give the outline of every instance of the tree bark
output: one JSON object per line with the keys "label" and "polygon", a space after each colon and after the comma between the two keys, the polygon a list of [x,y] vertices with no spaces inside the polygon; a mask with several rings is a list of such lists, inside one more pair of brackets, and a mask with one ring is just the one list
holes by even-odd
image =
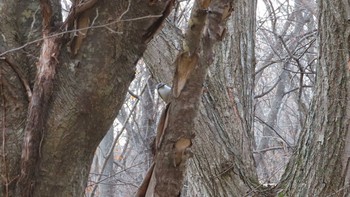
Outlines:
{"label": "tree bark", "polygon": [[[189,149],[192,144],[194,124],[198,109],[203,84],[207,73],[207,69],[213,59],[213,53],[212,48],[214,43],[222,38],[223,29],[223,23],[231,12],[232,6],[231,2],[227,1],[212,1],[210,5],[205,1],[202,2],[196,2],[192,11],[189,25],[186,34],[183,49],[176,58],[175,63],[175,71],[172,90],[172,98],[161,118],[163,127],[158,127],[158,132],[163,132],[164,137],[157,138],[156,147],[160,148],[156,151],[154,171],[151,176],[149,183],[145,183],[141,186],[139,191],[147,187],[147,191],[144,195],[138,192],[138,196],[179,196],[181,192],[187,160],[190,155]],[[206,12],[202,9],[207,9],[207,5],[212,12]]]}
{"label": "tree bark", "polygon": [[235,1],[235,5],[232,17],[231,17],[226,38],[216,50],[217,57],[210,69],[206,86],[206,90],[202,99],[201,117],[196,126],[197,140],[194,144],[194,156],[193,161],[190,165],[190,174],[194,174],[188,177],[191,190],[190,193],[194,195],[199,194],[203,196],[229,196],[236,195],[238,196],[253,195],[256,190],[258,183],[252,152],[254,146],[253,121],[254,112],[253,110],[255,58],[254,48],[255,38],[255,17],[256,1]]}
{"label": "tree bark", "polygon": [[348,4],[343,1],[332,2],[326,1],[319,1],[319,37],[318,41],[320,46],[319,66],[317,70],[316,91],[309,115],[306,122],[306,127],[302,132],[298,143],[297,152],[291,159],[281,182],[277,188],[280,192],[280,195],[288,194],[290,196],[347,196],[350,192],[349,188],[350,176],[349,161],[350,155],[349,146],[350,142],[349,121],[349,94],[350,90],[349,77],[349,46],[350,27],[348,24],[347,14],[349,10]]}
{"label": "tree bark", "polygon": [[[83,4],[76,4],[67,23],[62,25],[60,17],[61,13],[59,1],[41,1],[42,7],[51,8],[51,14],[43,9],[43,18],[40,14],[39,4],[35,2],[4,1],[0,5],[2,22],[0,28],[3,36],[0,36],[1,111],[0,115],[1,141],[1,178],[1,191],[4,196],[33,196],[79,196],[83,195],[94,151],[100,141],[110,126],[122,104],[129,85],[134,76],[135,64],[142,55],[149,41],[158,30],[172,7],[172,1],[165,1],[154,3],[144,1],[139,3],[114,1],[97,1],[91,0]],[[56,74],[52,76],[52,90],[45,91],[43,95],[47,104],[40,100],[36,104],[30,97],[27,86],[31,90],[39,78],[34,79],[33,73],[48,72],[46,68],[32,69],[36,58],[43,58],[44,53],[54,48],[42,48],[42,56],[36,48],[53,38],[57,38],[63,46],[57,50],[47,54],[47,59],[51,62],[44,62],[48,67],[52,66]],[[29,146],[26,150],[36,155],[32,164],[20,166],[20,152],[26,147],[22,145],[24,131],[28,131],[30,121],[26,122],[29,102],[33,105],[42,107],[39,113],[40,120],[32,119],[35,124],[29,134],[35,138],[33,150]],[[39,41],[27,43],[34,38],[41,38],[41,29],[49,28],[43,43]],[[21,171],[29,175],[26,181],[18,183]],[[50,85],[44,74],[43,86]],[[72,33],[61,33],[69,29]],[[85,28],[78,32],[76,28]],[[51,37],[55,33],[59,37]],[[34,87],[33,94],[38,91]],[[55,43],[52,47],[59,46]],[[39,125],[37,121],[43,121]],[[12,50],[16,47],[20,49]],[[73,27],[74,22],[77,26]]]}
{"label": "tree bark", "polygon": [[[200,133],[194,141],[194,157],[193,162],[195,167],[190,168],[189,178],[191,194],[205,196],[234,195],[241,196],[253,194],[248,189],[255,191],[262,189],[267,193],[260,192],[260,196],[275,196],[277,192],[279,196],[346,196],[349,192],[349,138],[349,108],[348,104],[349,78],[349,32],[347,13],[349,7],[346,1],[331,2],[327,1],[319,1],[320,18],[319,22],[320,28],[319,40],[320,50],[319,67],[317,71],[317,82],[316,95],[310,108],[310,113],[298,142],[297,149],[288,166],[281,182],[273,189],[260,186],[252,179],[246,179],[243,173],[250,170],[240,170],[242,165],[235,165],[232,161],[241,161],[235,157],[229,157],[228,167],[224,168],[223,173],[216,173],[223,178],[212,181],[215,173],[220,166],[215,163],[217,155],[225,155],[225,147],[221,148],[225,142],[231,143],[235,146],[248,143],[235,143],[228,140],[230,136],[242,136],[242,132],[230,133],[221,137],[221,141],[217,140],[222,132],[211,132],[207,136],[205,132],[216,126],[223,131],[227,131],[225,125],[218,121],[207,121],[202,123],[202,127],[195,126]],[[224,85],[217,85],[212,81],[212,77],[220,81],[225,74],[218,73],[218,69],[210,72],[208,80],[208,91],[205,95],[210,95],[213,107],[221,108],[220,112],[224,112],[228,105],[218,99],[220,92],[219,86],[225,92]],[[238,74],[231,78],[241,81],[233,87],[237,94],[233,94],[236,102],[238,114],[244,114],[245,110],[238,110],[247,106],[243,101],[248,98],[242,96],[251,90],[245,84],[244,68],[246,64],[242,64],[241,70],[236,68]],[[199,118],[211,115],[211,120],[219,120],[222,118],[216,118],[225,115],[210,113],[214,110],[207,110],[205,114],[200,112]],[[205,141],[209,141],[211,151],[205,151]],[[236,30],[241,32],[244,26],[242,20]],[[248,119],[243,118],[237,121],[239,126]],[[236,119],[230,118],[224,123],[228,124]],[[251,45],[234,45],[239,51],[241,46],[250,46]],[[243,47],[241,55],[248,53]],[[161,69],[153,69],[157,73],[161,73]],[[242,153],[238,150],[238,158],[242,157]],[[247,31],[248,35],[255,31]],[[208,103],[202,106],[208,107]],[[198,139],[201,143],[195,143]],[[240,65],[238,60],[236,65]],[[250,17],[242,17],[245,19]]]}
{"label": "tree bark", "polygon": [[[252,107],[253,103],[254,73],[255,64],[254,53],[255,25],[255,1],[235,1],[233,15],[229,20],[225,39],[215,49],[215,58],[213,63],[209,68],[208,75],[203,87],[203,92],[198,116],[195,120],[194,130],[196,134],[193,143],[193,158],[189,160],[188,173],[187,179],[189,188],[187,192],[189,196],[230,196],[234,195],[243,196],[255,188],[258,184],[252,153],[253,147],[253,131],[251,127],[253,119]],[[169,75],[174,69],[170,62],[174,59],[174,53],[181,37],[171,25],[166,25],[161,34],[150,45],[145,54],[145,59],[154,75],[163,81],[170,82]],[[166,56],[162,54],[170,54]]]}

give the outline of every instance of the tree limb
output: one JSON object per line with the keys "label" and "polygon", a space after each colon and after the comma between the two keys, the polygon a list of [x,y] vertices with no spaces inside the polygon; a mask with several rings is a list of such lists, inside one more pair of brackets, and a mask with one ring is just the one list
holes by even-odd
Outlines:
{"label": "tree limb", "polygon": [[51,97],[53,88],[53,82],[56,72],[56,68],[59,63],[57,59],[60,48],[61,37],[54,37],[46,38],[51,33],[53,21],[51,21],[52,17],[52,10],[50,2],[46,0],[41,0],[40,2],[43,19],[43,35],[44,39],[38,64],[37,73],[34,85],[32,98],[29,104],[27,120],[26,126],[24,132],[24,139],[21,160],[21,176],[19,180],[19,183],[21,190],[22,197],[33,196],[33,193],[35,185],[35,178],[38,172],[38,163],[40,159],[40,148],[44,131],[45,131],[45,122],[47,115],[49,101]]}

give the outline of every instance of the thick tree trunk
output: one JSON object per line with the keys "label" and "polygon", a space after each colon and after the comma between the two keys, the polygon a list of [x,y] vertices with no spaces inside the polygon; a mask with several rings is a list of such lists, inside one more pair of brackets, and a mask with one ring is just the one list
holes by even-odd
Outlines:
{"label": "thick tree trunk", "polygon": [[[136,3],[125,1],[87,1],[83,4],[77,4],[68,21],[67,26],[62,26],[60,19],[60,1],[56,0],[51,4],[46,1],[41,1],[42,7],[50,6],[53,11],[52,17],[48,11],[44,13],[44,23],[45,27],[41,27],[40,7],[37,2],[4,1],[0,5],[1,13],[0,38],[0,89],[1,112],[0,116],[1,140],[1,191],[4,196],[19,196],[19,192],[24,196],[81,196],[84,190],[94,152],[96,147],[110,126],[122,104],[129,85],[134,75],[135,65],[145,50],[147,43],[160,27],[162,22],[171,9],[171,1],[165,1],[154,3],[144,1]],[[43,105],[42,99],[36,104],[30,97],[30,89],[33,83],[39,83],[35,79],[32,71],[37,58],[42,58],[51,48],[42,48],[43,52],[41,56],[36,48],[40,48],[41,41],[30,43],[15,51],[8,51],[27,43],[31,39],[41,37],[40,33],[43,28],[49,28],[46,36],[64,31],[63,29],[74,30],[69,34],[60,34],[58,38],[63,47],[53,44],[60,51],[54,51],[46,56],[50,62],[42,62],[50,67],[55,63],[52,85],[52,90],[44,91],[43,96],[47,106]],[[28,156],[33,154],[35,158],[30,157],[32,163],[20,166],[24,129],[32,138],[26,138],[30,148],[34,141],[34,149],[28,148]],[[26,123],[29,101],[34,106],[42,107],[41,111],[48,114],[39,114],[40,119],[36,120],[34,115],[32,120],[33,130]],[[41,66],[36,72],[42,72],[46,74],[48,70]],[[44,77],[40,84],[47,85],[48,80]],[[85,28],[79,32],[71,28]],[[17,181],[26,180],[18,183],[20,187],[16,187]],[[28,192],[18,188],[25,188]],[[38,91],[34,89],[33,95]]]}
{"label": "thick tree trunk", "polygon": [[311,106],[310,114],[306,122],[306,127],[302,132],[298,143],[297,152],[291,159],[281,182],[278,186],[281,194],[286,194],[289,196],[347,196],[350,192],[349,186],[350,180],[350,170],[349,166],[350,156],[350,146],[349,116],[350,110],[349,95],[350,91],[349,68],[350,31],[349,20],[349,4],[345,1],[319,1],[319,41],[320,49],[319,66],[317,70],[317,84],[315,96]]}

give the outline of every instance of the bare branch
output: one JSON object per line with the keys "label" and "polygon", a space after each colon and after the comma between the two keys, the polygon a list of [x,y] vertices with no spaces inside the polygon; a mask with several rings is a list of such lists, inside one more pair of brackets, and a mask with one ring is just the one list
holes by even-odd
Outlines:
{"label": "bare branch", "polygon": [[32,97],[32,91],[30,87],[29,83],[21,69],[13,62],[13,60],[8,57],[5,57],[4,60],[14,71],[17,75],[21,81],[23,86],[26,90],[28,98],[28,101],[29,103]]}
{"label": "bare branch", "polygon": [[[88,29],[95,29],[108,27],[110,25],[121,22],[127,22],[141,20],[152,18],[158,18],[162,16],[163,15],[146,15],[148,16],[144,16],[133,18],[120,20],[116,21],[112,21],[112,22],[100,25],[91,26],[83,28],[71,30],[68,30],[63,32],[57,33],[50,35],[46,36],[46,38],[51,38],[63,35],[68,33],[72,33],[77,32]],[[9,50],[7,50],[1,53],[0,56],[1,58],[5,55],[9,53],[14,52],[18,50],[22,49],[28,46],[39,42],[44,40],[44,38],[40,38],[26,43],[26,44],[23,45]],[[123,32],[116,32],[121,34]]]}
{"label": "bare branch", "polygon": [[280,82],[281,78],[279,78],[273,86],[268,90],[267,91],[255,96],[254,95],[254,99],[257,99],[262,97],[268,94],[276,87],[279,82]]}
{"label": "bare branch", "polygon": [[273,131],[274,131],[275,134],[286,143],[289,148],[293,149],[293,145],[292,147],[289,142],[282,137],[276,130],[260,118],[257,116],[254,117],[258,120],[258,121],[262,123],[268,127]]}

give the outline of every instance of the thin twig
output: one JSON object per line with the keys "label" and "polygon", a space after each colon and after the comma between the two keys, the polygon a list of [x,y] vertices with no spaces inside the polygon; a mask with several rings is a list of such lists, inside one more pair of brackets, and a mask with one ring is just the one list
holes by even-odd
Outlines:
{"label": "thin twig", "polygon": [[282,137],[275,129],[260,118],[257,116],[255,116],[255,118],[268,127],[273,131],[274,131],[275,134],[287,144],[287,146],[293,150],[293,148],[289,143],[289,142]]}
{"label": "thin twig", "polygon": [[[142,163],[138,163],[127,167],[111,175],[106,178],[99,181],[91,181],[93,180],[89,181],[92,183],[90,184],[85,187],[89,187],[94,186],[104,181],[109,178],[114,177],[123,172],[126,172],[128,170],[141,165],[145,163],[146,162],[140,162]],[[134,184],[132,184],[133,186],[137,187],[139,186],[135,186]],[[92,193],[90,197],[94,197],[92,195]],[[93,174],[93,175],[97,175],[97,174]],[[98,175],[102,175],[100,174],[98,174]]]}
{"label": "thin twig", "polygon": [[255,96],[254,95],[254,99],[257,99],[262,97],[268,94],[276,87],[279,82],[280,82],[281,78],[279,76],[279,78],[275,84],[268,90],[267,91]]}
{"label": "thin twig", "polygon": [[131,0],[128,1],[128,6],[126,10],[119,16],[118,21],[121,21],[122,17],[129,11],[131,4]]}
{"label": "thin twig", "polygon": [[[161,15],[148,15],[146,16],[139,17],[128,19],[120,20],[112,21],[112,22],[100,25],[92,26],[87,27],[78,29],[70,30],[50,35],[43,38],[38,39],[28,42],[25,44],[21,46],[7,50],[8,51],[3,52],[0,54],[0,58],[5,55],[12,52],[22,49],[28,46],[44,40],[50,38],[62,35],[69,33],[72,33],[77,32],[83,30],[89,29],[93,29],[104,28],[110,25],[115,24],[121,22],[128,22],[146,19],[151,18],[158,18],[163,16]],[[117,32],[121,34],[123,32]]]}
{"label": "thin twig", "polygon": [[35,17],[37,13],[40,9],[40,6],[38,6],[38,7],[34,13],[33,14],[33,20],[31,24],[30,31],[27,37],[30,38],[32,34],[36,20],[36,17]]}
{"label": "thin twig", "polygon": [[280,147],[272,147],[264,149],[256,150],[252,152],[254,153],[258,153],[265,152],[273,150],[283,149],[286,147],[282,146],[278,146]]}

